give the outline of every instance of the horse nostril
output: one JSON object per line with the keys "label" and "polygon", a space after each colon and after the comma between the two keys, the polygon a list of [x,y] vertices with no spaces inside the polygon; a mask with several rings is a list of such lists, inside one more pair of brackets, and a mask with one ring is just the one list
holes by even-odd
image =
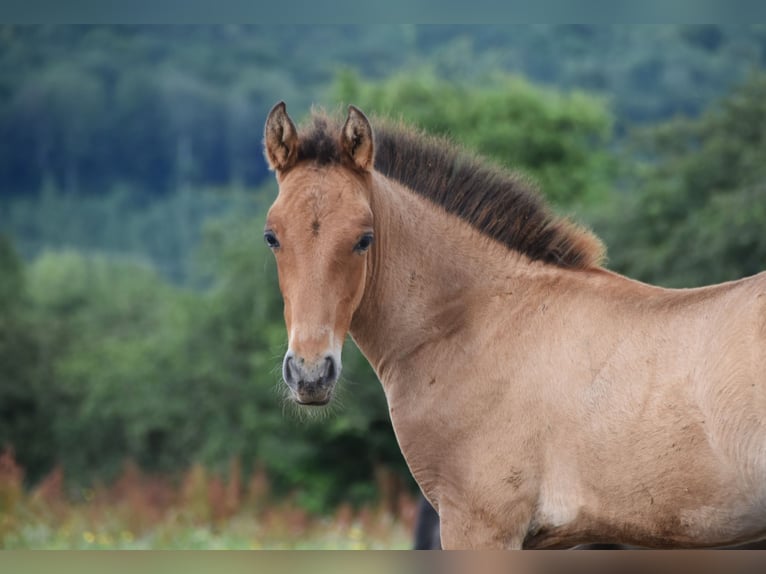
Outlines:
{"label": "horse nostril", "polygon": [[292,352],[288,352],[285,357],[283,367],[283,377],[285,381],[289,385],[294,385],[296,381],[296,378],[294,370],[295,369],[294,356]]}
{"label": "horse nostril", "polygon": [[323,377],[325,381],[329,382],[334,381],[337,375],[337,370],[334,358],[330,356],[325,357],[324,375]]}

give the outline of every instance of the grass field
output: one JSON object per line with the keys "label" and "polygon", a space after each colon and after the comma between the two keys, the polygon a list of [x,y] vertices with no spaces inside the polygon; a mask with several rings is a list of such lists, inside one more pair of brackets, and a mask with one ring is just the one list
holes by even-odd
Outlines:
{"label": "grass field", "polygon": [[[30,492],[23,488],[23,471],[14,463],[12,452],[6,451],[0,458],[0,548],[7,549],[406,549],[411,547],[416,504],[410,493],[399,493],[395,499],[382,501],[378,505],[356,509],[343,504],[330,516],[312,516],[288,499],[272,503],[268,481],[263,472],[256,472],[245,485],[237,478],[227,481],[211,475],[201,466],[192,467],[179,482],[144,475],[133,465],[127,465],[121,477],[110,486],[65,493],[63,473],[57,469]],[[230,476],[239,477],[239,473],[230,471]]]}

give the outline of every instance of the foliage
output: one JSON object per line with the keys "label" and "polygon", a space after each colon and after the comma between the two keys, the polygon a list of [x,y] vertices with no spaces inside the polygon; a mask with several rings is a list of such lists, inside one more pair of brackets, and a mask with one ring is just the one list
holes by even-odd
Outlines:
{"label": "foliage", "polygon": [[645,161],[634,173],[634,185],[641,193],[622,198],[615,207],[622,217],[601,225],[610,245],[611,261],[614,268],[643,280],[677,286],[691,286],[734,279],[762,271],[766,260],[766,241],[762,232],[766,221],[766,120],[766,74],[754,76],[698,119],[678,119],[642,131],[636,138],[635,146]]}
{"label": "foliage", "polygon": [[[177,463],[185,460],[183,446],[189,432],[184,415],[176,410],[182,405],[177,399],[187,397],[186,375],[199,366],[186,364],[187,357],[192,357],[185,345],[184,331],[191,327],[196,309],[176,290],[161,281],[153,270],[138,264],[111,262],[102,258],[88,258],[71,251],[42,254],[30,269],[29,282],[46,370],[45,390],[39,400],[48,403],[53,415],[48,425],[54,438],[48,464],[62,463],[71,477],[81,482],[100,476],[106,478],[114,474],[127,456],[166,469],[170,459]],[[168,445],[161,444],[170,432],[178,437]]]}
{"label": "foliage", "polygon": [[48,463],[48,454],[51,447],[51,438],[47,428],[45,407],[40,398],[42,391],[40,362],[41,352],[35,327],[31,320],[28,297],[26,291],[26,270],[16,254],[10,239],[0,234],[0,448],[9,445],[23,445],[18,456],[23,465],[35,473],[43,470]]}
{"label": "foliage", "polygon": [[201,281],[198,262],[191,256],[201,247],[204,223],[233,211],[254,215],[264,210],[264,191],[238,188],[213,188],[185,189],[156,199],[146,191],[120,186],[98,195],[84,196],[63,193],[53,186],[47,186],[39,196],[6,199],[0,229],[13,234],[17,249],[27,260],[36,257],[49,247],[72,249],[88,253],[97,253],[117,260],[150,263],[167,279],[188,285],[198,285]]}
{"label": "foliage", "polygon": [[144,473],[132,464],[126,465],[113,485],[82,489],[74,501],[61,490],[65,477],[60,468],[55,470],[34,490],[25,492],[21,484],[22,469],[17,465],[10,450],[0,454],[0,549],[372,549],[409,548],[417,503],[412,495],[402,494],[388,504],[368,504],[357,510],[344,503],[332,515],[312,516],[292,500],[277,502],[269,498],[269,478],[261,469],[249,476],[240,472],[235,459],[226,475],[212,472],[197,464],[187,469],[179,483],[158,475]]}
{"label": "foliage", "polygon": [[419,46],[426,52],[441,76],[452,82],[481,81],[488,70],[506,70],[521,74],[536,82],[564,89],[578,88],[609,97],[621,129],[637,122],[655,121],[681,114],[696,115],[755,68],[764,66],[764,26],[679,25],[599,25],[569,24],[565,25],[472,25],[426,26],[417,28]]}
{"label": "foliage", "polygon": [[270,106],[283,99],[296,109],[305,109],[312,103],[328,103],[325,94],[339,68],[348,67],[379,81],[395,73],[416,73],[427,63],[441,80],[470,89],[481,85],[495,73],[523,75],[535,82],[567,90],[580,89],[610,97],[621,130],[630,122],[654,120],[681,113],[696,114],[753,68],[764,65],[766,30],[763,26],[725,26],[449,25],[281,26],[2,26],[0,39],[0,196],[34,194],[50,182],[71,194],[96,193],[122,184],[160,196],[180,187],[258,185],[268,176],[260,149],[262,121]]}

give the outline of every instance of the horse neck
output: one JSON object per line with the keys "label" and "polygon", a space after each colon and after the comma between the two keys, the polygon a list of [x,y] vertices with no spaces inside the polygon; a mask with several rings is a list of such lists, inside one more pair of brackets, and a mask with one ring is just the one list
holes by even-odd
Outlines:
{"label": "horse neck", "polygon": [[460,294],[479,287],[491,285],[493,280],[508,276],[515,266],[524,265],[524,258],[487,238],[454,215],[450,215],[428,201],[376,173],[371,201],[375,220],[375,242],[370,254],[365,293],[352,321],[350,334],[380,376],[384,375],[387,367],[444,332],[454,321],[451,311],[458,312],[453,303]]}

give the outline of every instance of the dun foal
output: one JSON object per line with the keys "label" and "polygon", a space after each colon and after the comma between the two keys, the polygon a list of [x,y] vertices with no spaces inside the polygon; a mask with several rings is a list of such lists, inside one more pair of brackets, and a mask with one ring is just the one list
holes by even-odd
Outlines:
{"label": "dun foal", "polygon": [[411,472],[441,517],[444,548],[555,548],[590,542],[616,542],[653,547],[704,547],[745,542],[766,536],[766,275],[699,289],[670,290],[639,283],[601,268],[602,246],[591,233],[553,215],[525,182],[445,143],[401,126],[378,125],[375,134],[363,113],[351,106],[344,123],[317,112],[299,133],[281,102],[272,109],[265,126],[265,154],[279,182],[279,193],[268,215],[264,237],[276,256],[289,344],[282,373],[296,403],[315,406],[330,402],[341,367],[341,344],[349,332],[377,373],[385,391],[396,436]]}

